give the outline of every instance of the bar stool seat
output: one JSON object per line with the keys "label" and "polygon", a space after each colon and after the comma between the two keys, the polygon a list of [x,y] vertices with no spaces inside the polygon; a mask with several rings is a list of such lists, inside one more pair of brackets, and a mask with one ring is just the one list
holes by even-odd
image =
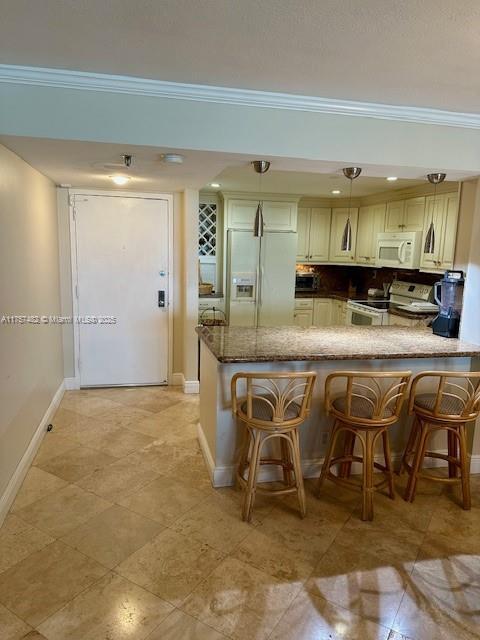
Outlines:
{"label": "bar stool seat", "polygon": [[[388,487],[390,498],[394,498],[393,474],[387,429],[397,421],[407,392],[411,371],[387,372],[371,372],[339,371],[328,376],[326,380],[325,393],[326,412],[335,419],[318,484],[317,496],[319,495],[324,481],[328,479],[337,484],[354,489],[360,489],[362,496],[362,520],[373,520],[373,492],[385,486]],[[363,466],[361,485],[350,480],[352,462],[360,462]],[[374,459],[376,444],[380,437],[382,441],[385,464],[381,464]],[[335,456],[338,438],[342,433],[344,437],[343,452]],[[361,443],[362,455],[353,455],[356,438]],[[341,388],[339,394],[332,398],[332,388],[337,382]],[[378,482],[374,482],[374,469],[382,472],[383,478]],[[336,476],[331,469],[337,464],[339,468]]]}
{"label": "bar stool seat", "polygon": [[[480,411],[480,372],[439,372],[432,371],[418,374],[412,382],[409,404],[409,413],[414,415],[414,420],[400,468],[400,473],[406,469],[410,475],[404,498],[412,503],[416,494],[418,479],[423,478],[436,482],[451,483],[460,483],[462,487],[463,508],[467,510],[471,508],[471,501],[469,475],[469,458],[467,448],[466,424],[475,421]],[[448,477],[441,477],[422,470],[424,459],[428,457],[443,460],[448,463]],[[445,431],[447,435],[447,454],[427,450],[427,445],[431,435],[439,431]],[[417,393],[418,385],[426,383],[437,388],[435,392]]]}
{"label": "bar stool seat", "polygon": [[[300,513],[303,518],[306,514],[306,503],[300,457],[299,428],[309,414],[313,387],[316,377],[315,372],[267,372],[263,373],[239,373],[233,376],[231,383],[232,412],[247,428],[237,470],[237,482],[245,491],[242,513],[242,518],[247,521],[251,520],[253,507],[256,493],[268,493],[278,495],[296,493],[300,504]],[[259,471],[261,465],[281,466],[283,473],[283,487],[279,489],[269,489],[257,486]],[[246,398],[238,398],[237,387],[240,382],[246,386]],[[267,457],[262,455],[264,447],[269,442],[270,451]],[[279,451],[275,454],[274,445],[278,446]]]}

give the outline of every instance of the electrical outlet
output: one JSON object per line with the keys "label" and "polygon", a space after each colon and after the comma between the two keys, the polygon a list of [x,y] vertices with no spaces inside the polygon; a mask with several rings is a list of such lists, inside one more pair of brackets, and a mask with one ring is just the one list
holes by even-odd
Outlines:
{"label": "electrical outlet", "polygon": [[329,433],[330,432],[322,432],[321,435],[321,443],[322,445],[326,445],[328,443]]}

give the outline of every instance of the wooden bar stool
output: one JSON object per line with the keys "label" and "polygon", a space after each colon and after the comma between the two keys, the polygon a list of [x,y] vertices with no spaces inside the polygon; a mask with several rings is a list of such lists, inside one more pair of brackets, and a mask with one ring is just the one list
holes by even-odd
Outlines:
{"label": "wooden bar stool", "polygon": [[[247,432],[237,471],[237,480],[245,491],[242,516],[243,520],[250,521],[256,492],[279,495],[297,493],[302,517],[306,516],[306,504],[301,465],[298,428],[309,414],[313,387],[317,375],[313,372],[268,372],[263,373],[239,373],[233,376],[231,383],[232,413],[245,423]],[[284,488],[280,489],[257,488],[258,476],[260,465],[278,465],[282,467]],[[274,439],[280,442],[280,457],[261,457],[264,444]],[[246,382],[246,397],[237,398],[237,384],[240,380]]]}
{"label": "wooden bar stool", "polygon": [[[404,499],[411,502],[415,499],[418,477],[445,483],[462,483],[463,508],[467,510],[471,508],[469,469],[469,460],[467,448],[466,423],[476,420],[480,411],[480,372],[442,372],[428,371],[417,375],[412,382],[409,404],[409,413],[414,415],[414,422],[402,460],[400,473],[406,468],[410,476]],[[448,462],[448,478],[435,476],[421,471],[425,456],[440,459]],[[430,436],[440,430],[447,431],[447,454],[427,451],[427,442]],[[427,393],[418,393],[417,388],[421,381],[428,383],[430,388],[434,385],[435,391]]]}
{"label": "wooden bar stool", "polygon": [[[387,429],[398,420],[403,403],[406,396],[411,375],[411,371],[373,372],[340,371],[329,375],[326,380],[325,393],[326,412],[335,419],[318,484],[317,496],[325,479],[329,479],[339,485],[360,490],[362,494],[362,520],[373,520],[373,491],[387,485],[390,497],[394,499],[393,471]],[[362,480],[360,484],[349,479],[351,472],[351,466],[354,461],[361,462],[363,466]],[[374,461],[375,446],[380,436],[382,440],[385,465]],[[334,456],[338,439],[341,433],[345,433],[343,452],[340,456]],[[353,455],[356,437],[361,443],[363,456]],[[380,470],[386,476],[374,485],[374,469]],[[339,382],[341,392],[332,398],[332,384]],[[339,464],[338,476],[333,474],[330,467]]]}

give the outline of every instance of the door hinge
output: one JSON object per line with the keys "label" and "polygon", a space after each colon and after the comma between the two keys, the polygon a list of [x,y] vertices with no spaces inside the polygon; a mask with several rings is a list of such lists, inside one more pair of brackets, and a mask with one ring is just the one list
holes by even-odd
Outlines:
{"label": "door hinge", "polygon": [[76,210],[74,206],[72,209],[72,217],[75,222],[76,220]]}
{"label": "door hinge", "polygon": [[78,284],[76,284],[75,287],[75,296],[78,300],[79,295],[78,297]]}

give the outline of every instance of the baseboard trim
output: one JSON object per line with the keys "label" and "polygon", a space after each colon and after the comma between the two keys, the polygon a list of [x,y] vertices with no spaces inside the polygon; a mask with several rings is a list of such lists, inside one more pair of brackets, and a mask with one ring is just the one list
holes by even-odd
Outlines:
{"label": "baseboard trim", "polygon": [[[217,488],[228,486],[232,486],[235,482],[235,475],[236,469],[235,465],[223,466],[215,466],[213,457],[211,453],[202,428],[198,422],[198,439],[208,470],[213,486]],[[302,460],[302,469],[304,478],[314,478],[319,476],[323,463],[323,458],[307,459]],[[261,467],[259,473],[259,482],[267,482],[278,481],[282,479],[282,472],[280,467],[268,466]],[[480,454],[471,455],[471,474],[480,474]],[[438,459],[431,458],[426,460],[425,468],[437,468],[447,464]],[[352,473],[357,474],[361,473],[362,469],[361,463],[354,462],[352,466]],[[392,454],[392,460],[393,464],[400,462],[402,454]],[[383,463],[383,456],[379,455],[374,457],[376,462]],[[446,454],[445,450],[439,450],[435,452]]]}
{"label": "baseboard trim", "polygon": [[201,451],[203,455],[213,486],[228,486],[226,485],[219,485],[215,484],[215,468],[214,459],[210,450],[207,440],[200,422],[197,422],[197,435]]}
{"label": "baseboard trim", "polygon": [[65,391],[65,381],[63,381],[55,393],[36,430],[35,431],[25,452],[15,470],[3,494],[0,499],[0,526],[1,526],[21,486],[41,443],[54,414],[59,406]]}
{"label": "baseboard trim", "polygon": [[170,380],[170,385],[175,386],[183,386],[184,378],[183,373],[172,373]]}
{"label": "baseboard trim", "polygon": [[184,374],[180,372],[181,373],[172,373],[171,380],[170,384],[177,386],[182,386],[184,394],[198,394],[200,390],[199,384],[199,380],[192,380],[190,381],[185,379]]}
{"label": "baseboard trim", "polygon": [[189,380],[184,380],[183,385],[183,390],[185,394],[199,394],[200,390],[199,382],[198,380],[194,380],[188,381]]}
{"label": "baseboard trim", "polygon": [[64,379],[65,390],[76,390],[80,389],[80,385],[79,381],[80,380],[75,377],[68,377]]}

